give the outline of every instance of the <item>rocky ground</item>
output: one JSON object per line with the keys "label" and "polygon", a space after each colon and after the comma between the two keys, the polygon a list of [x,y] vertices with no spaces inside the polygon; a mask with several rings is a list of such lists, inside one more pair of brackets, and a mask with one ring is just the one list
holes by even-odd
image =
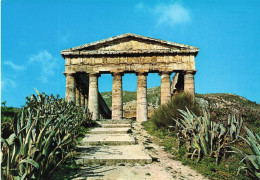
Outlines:
{"label": "rocky ground", "polygon": [[142,145],[145,150],[145,152],[151,156],[154,162],[145,165],[141,165],[137,163],[133,165],[127,163],[110,166],[100,165],[94,165],[82,166],[80,170],[71,175],[71,179],[80,180],[78,179],[99,180],[160,180],[183,179],[194,179],[192,180],[201,179],[207,179],[195,171],[188,167],[181,164],[181,162],[173,160],[174,157],[169,153],[164,150],[164,147],[160,146],[160,141],[158,138],[151,136],[144,130],[140,124],[134,122],[133,127],[133,136],[137,139],[138,143]]}

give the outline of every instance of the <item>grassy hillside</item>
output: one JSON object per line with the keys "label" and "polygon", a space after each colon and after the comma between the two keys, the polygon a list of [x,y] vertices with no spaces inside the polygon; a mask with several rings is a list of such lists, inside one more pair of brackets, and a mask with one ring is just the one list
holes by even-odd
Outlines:
{"label": "grassy hillside", "polygon": [[[149,104],[158,105],[159,105],[160,101],[160,87],[152,87],[147,90],[148,102]],[[136,100],[136,91],[123,91],[123,103],[126,103],[131,101]],[[112,92],[101,92],[101,94],[108,106],[111,107],[112,103]]]}
{"label": "grassy hillside", "polygon": [[[260,105],[255,102],[250,101],[247,99],[237,95],[228,93],[217,93],[215,94],[196,94],[196,101],[203,107],[210,110],[213,119],[217,121],[221,121],[223,124],[225,120],[226,121],[229,114],[235,114],[241,116],[244,120],[248,126],[256,132],[260,132]],[[156,106],[160,105],[160,87],[152,87],[147,90],[148,103]],[[123,91],[123,104],[131,101],[136,100],[136,92],[128,91]],[[112,92],[103,92],[102,95],[109,107],[111,107],[112,101]]]}
{"label": "grassy hillside", "polygon": [[246,123],[250,128],[256,132],[260,133],[260,105],[245,98],[234,94],[226,93],[218,93],[214,94],[196,94],[196,99],[201,105],[201,106],[205,107],[210,110],[212,118],[225,124],[229,114],[235,114],[243,118]]}

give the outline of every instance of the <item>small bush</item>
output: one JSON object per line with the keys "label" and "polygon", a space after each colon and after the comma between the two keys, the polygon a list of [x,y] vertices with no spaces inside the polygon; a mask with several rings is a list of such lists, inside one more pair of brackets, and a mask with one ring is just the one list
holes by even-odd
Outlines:
{"label": "small bush", "polygon": [[198,105],[194,102],[193,98],[190,94],[186,93],[180,93],[176,95],[175,95],[169,103],[158,108],[154,113],[151,119],[153,121],[157,128],[164,129],[168,129],[170,125],[171,126],[175,125],[175,121],[172,119],[177,119],[182,117],[177,109],[184,110],[187,108],[189,109],[197,115],[199,115],[201,112]]}

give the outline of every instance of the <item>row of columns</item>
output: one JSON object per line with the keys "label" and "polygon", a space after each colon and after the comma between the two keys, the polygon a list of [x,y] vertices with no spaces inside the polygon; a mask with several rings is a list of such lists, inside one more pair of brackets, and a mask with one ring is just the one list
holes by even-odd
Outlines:
{"label": "row of columns", "polygon": [[87,97],[83,95],[85,94],[79,90],[81,89],[76,85],[76,90],[75,88],[76,95],[75,93],[76,98],[75,96],[76,100],[76,105],[79,106],[83,106],[84,107],[88,105],[87,103],[88,101],[87,102]]}
{"label": "row of columns", "polygon": [[[72,73],[66,73],[66,98],[65,96],[66,101],[73,101],[77,103],[81,103],[81,105],[86,105],[88,102],[88,107],[92,115],[92,119],[95,120],[99,119],[99,114],[98,91],[98,80],[99,74],[89,74],[89,90],[88,101],[86,101],[79,91],[75,86],[75,79]],[[137,72],[137,101],[136,118],[138,122],[147,121],[148,116],[147,93],[147,72]],[[112,119],[119,120],[123,118],[123,102],[122,79],[123,73],[117,72],[112,73],[113,78],[112,95]],[[171,72],[160,72],[161,78],[161,105],[167,104],[171,99],[171,82],[170,78]],[[194,77],[195,71],[184,71],[184,91],[189,93],[194,96]]]}

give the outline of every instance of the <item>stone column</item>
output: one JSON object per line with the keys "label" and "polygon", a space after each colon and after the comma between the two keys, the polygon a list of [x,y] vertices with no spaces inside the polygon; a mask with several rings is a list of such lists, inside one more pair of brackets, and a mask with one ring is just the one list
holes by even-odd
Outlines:
{"label": "stone column", "polygon": [[79,86],[76,86],[76,91],[75,89],[76,93],[75,92],[76,96],[76,105],[79,106],[80,106],[80,101],[81,103],[80,99],[81,101],[81,96],[79,88]]}
{"label": "stone column", "polygon": [[189,93],[194,97],[195,97],[195,93],[194,80],[194,76],[196,72],[197,71],[185,71],[184,74],[184,92],[188,92]]}
{"label": "stone column", "polygon": [[148,117],[147,99],[147,73],[139,72],[137,74],[137,98],[136,121],[139,122],[147,121]]}
{"label": "stone column", "polygon": [[84,74],[84,81],[86,82],[82,82],[87,85],[86,89],[84,89],[84,99],[85,103],[84,103],[86,108],[88,108],[88,102],[89,88],[89,74]]}
{"label": "stone column", "polygon": [[122,85],[122,73],[114,73],[112,74],[113,78],[112,95],[112,119],[119,120],[123,118],[123,102]]}
{"label": "stone column", "polygon": [[80,92],[81,102],[80,103],[81,107],[84,107],[85,105],[85,98],[83,92]]}
{"label": "stone column", "polygon": [[171,99],[171,82],[170,77],[171,73],[169,72],[162,72],[161,74],[160,72],[161,80],[161,105],[164,105],[168,103]]}
{"label": "stone column", "polygon": [[90,74],[89,77],[89,95],[88,106],[89,110],[92,114],[92,120],[96,120],[99,119],[99,111],[98,94],[98,76],[100,75],[96,74]]}
{"label": "stone column", "polygon": [[88,108],[88,100],[87,96],[84,97],[85,103],[85,107]]}
{"label": "stone column", "polygon": [[74,73],[64,73],[66,77],[66,89],[65,100],[68,102],[75,102],[75,80]]}

